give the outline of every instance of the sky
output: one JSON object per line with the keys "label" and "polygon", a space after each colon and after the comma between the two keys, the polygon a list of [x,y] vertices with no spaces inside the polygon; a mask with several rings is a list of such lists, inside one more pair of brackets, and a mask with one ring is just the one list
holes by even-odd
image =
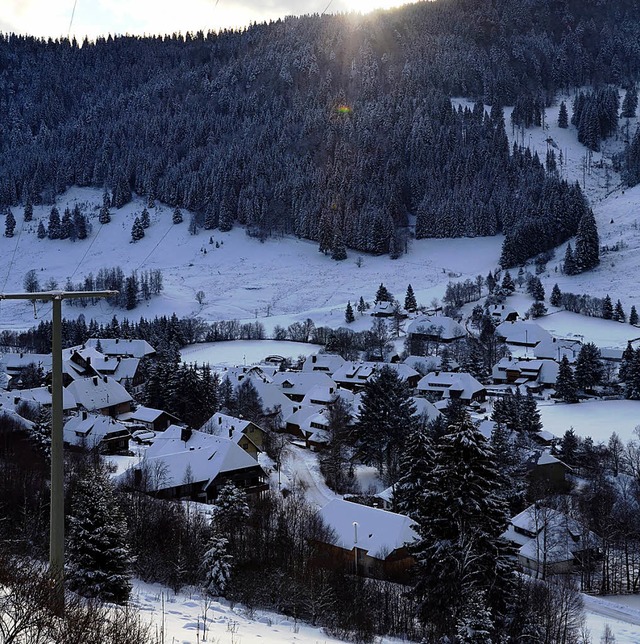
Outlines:
{"label": "sky", "polygon": [[366,12],[376,9],[386,9],[406,4],[409,0],[265,0],[261,2],[254,0],[2,0],[0,12],[0,31],[55,38],[69,34],[80,40],[86,35],[91,39],[99,35],[116,34],[164,34],[177,32],[218,30],[225,28],[240,28],[255,22],[263,22],[291,15],[349,12]]}

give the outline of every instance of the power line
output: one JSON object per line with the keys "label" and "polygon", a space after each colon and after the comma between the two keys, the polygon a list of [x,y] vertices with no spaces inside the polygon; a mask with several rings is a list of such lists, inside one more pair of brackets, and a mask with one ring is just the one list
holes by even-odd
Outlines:
{"label": "power line", "polygon": [[12,255],[11,259],[4,282],[2,289],[2,292],[4,292],[14,263],[15,258],[22,232],[24,227],[24,222],[19,230],[16,242]]}
{"label": "power line", "polygon": [[69,38],[72,25],[76,8],[77,2],[77,0],[74,0],[74,3],[70,21],[68,31],[68,38]]}
{"label": "power line", "polygon": [[324,15],[327,11],[333,2],[333,0],[329,0],[328,4],[326,6],[321,15]]}

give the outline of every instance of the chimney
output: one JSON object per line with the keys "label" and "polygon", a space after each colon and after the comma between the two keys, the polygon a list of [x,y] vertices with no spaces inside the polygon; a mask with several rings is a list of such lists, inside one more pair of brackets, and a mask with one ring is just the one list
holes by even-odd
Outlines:
{"label": "chimney", "polygon": [[192,433],[191,429],[187,427],[183,427],[182,429],[181,427],[181,440],[186,443],[188,442],[191,437]]}
{"label": "chimney", "polygon": [[88,356],[86,358],[86,363],[87,365],[91,365],[91,358],[92,357]]}
{"label": "chimney", "polygon": [[103,380],[106,384],[108,382],[108,378],[105,374],[105,376],[103,376]]}
{"label": "chimney", "polygon": [[98,377],[96,376],[92,378],[92,380],[94,384],[94,386],[98,386]]}
{"label": "chimney", "polygon": [[228,431],[229,435],[229,438],[232,438],[233,432],[233,427],[230,427]]}
{"label": "chimney", "polygon": [[118,344],[119,342],[119,338],[116,338],[115,340],[115,344]]}
{"label": "chimney", "polygon": [[223,423],[222,422],[222,417],[220,416],[219,415],[218,420],[219,424]]}
{"label": "chimney", "polygon": [[82,411],[82,420],[86,420],[88,417],[88,415],[86,411]]}
{"label": "chimney", "polygon": [[314,355],[312,357],[312,363],[314,363],[314,365],[317,361],[317,357],[318,356]]}

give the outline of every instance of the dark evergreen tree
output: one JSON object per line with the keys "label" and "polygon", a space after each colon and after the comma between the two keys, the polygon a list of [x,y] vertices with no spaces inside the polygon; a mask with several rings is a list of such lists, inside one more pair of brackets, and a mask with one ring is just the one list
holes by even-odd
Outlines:
{"label": "dark evergreen tree", "polygon": [[150,224],[150,216],[148,211],[146,207],[144,207],[140,217],[140,222],[143,228],[145,229],[149,228]]}
{"label": "dark evergreen tree", "polygon": [[14,236],[14,232],[16,224],[15,218],[11,210],[8,210],[5,220],[5,236],[10,238]]}
{"label": "dark evergreen tree", "polygon": [[235,406],[237,414],[250,421],[259,423],[264,415],[263,403],[251,379],[252,378],[244,378],[235,390]]}
{"label": "dark evergreen tree", "polygon": [[376,293],[375,302],[376,304],[382,302],[392,302],[394,298],[385,286],[381,283]]}
{"label": "dark evergreen tree", "polygon": [[604,368],[601,357],[600,351],[594,343],[586,343],[581,348],[576,361],[575,368],[575,379],[577,387],[586,390],[590,390],[595,386],[601,383],[604,375]]}
{"label": "dark evergreen tree", "polygon": [[346,308],[345,313],[345,321],[348,325],[349,324],[355,321],[355,318],[352,306],[351,305],[350,301],[349,301]]}
{"label": "dark evergreen tree", "polygon": [[542,301],[535,301],[532,305],[529,310],[530,317],[535,319],[546,315],[548,311],[546,307]]}
{"label": "dark evergreen tree", "polygon": [[552,306],[557,307],[561,306],[561,302],[562,294],[559,288],[557,282],[553,287],[549,302]]}
{"label": "dark evergreen tree", "polygon": [[69,239],[72,235],[73,222],[71,212],[71,210],[67,207],[64,211],[61,221],[60,228],[60,239]]}
{"label": "dark evergreen tree", "polygon": [[31,222],[33,218],[33,207],[32,203],[30,199],[27,199],[27,200],[24,207],[24,212],[23,216],[25,224],[26,223]]}
{"label": "dark evergreen tree", "polygon": [[568,126],[568,114],[565,102],[563,100],[560,105],[558,119],[558,127],[566,129]]}
{"label": "dark evergreen tree", "polygon": [[69,517],[69,532],[67,545],[69,560],[69,569],[66,575],[70,589],[84,596],[122,604],[128,600],[131,589],[130,583],[132,562],[127,543],[127,527],[124,515],[118,503],[113,486],[106,471],[101,466],[81,471],[78,479],[74,482]]}
{"label": "dark evergreen tree", "polygon": [[362,296],[360,296],[357,307],[357,310],[362,316],[368,307]]}
{"label": "dark evergreen tree", "polygon": [[575,275],[578,271],[571,243],[568,243],[565,254],[563,265],[563,270],[566,275]]}
{"label": "dark evergreen tree", "polygon": [[624,118],[635,118],[638,102],[638,93],[635,84],[627,88],[622,104],[622,111],[621,116]]}
{"label": "dark evergreen tree", "polygon": [[417,303],[414,292],[412,288],[411,284],[409,284],[406,293],[405,297],[404,306],[405,310],[409,312],[415,312],[417,309]]}
{"label": "dark evergreen tree", "polygon": [[402,381],[394,369],[385,365],[366,383],[363,391],[359,413],[355,427],[356,444],[359,457],[366,463],[375,465],[390,485],[398,480],[400,459],[404,451],[406,440],[413,430],[416,423],[415,413],[416,409],[407,383]]}
{"label": "dark evergreen tree", "polygon": [[435,642],[446,636],[453,641],[460,624],[470,613],[478,614],[472,607],[479,597],[484,596],[483,607],[488,610],[490,621],[495,624],[504,618],[515,578],[508,545],[500,537],[508,522],[505,482],[498,472],[494,455],[488,443],[467,416],[460,424],[452,426],[438,444],[435,453],[435,465],[429,472],[415,517],[420,539],[413,549],[417,564],[414,593],[419,602],[419,616],[433,636]]}
{"label": "dark evergreen tree", "polygon": [[633,400],[640,400],[640,349],[635,349],[633,358],[629,363],[626,371],[625,388],[625,398]]}
{"label": "dark evergreen tree", "polygon": [[615,306],[613,313],[612,319],[622,323],[626,322],[626,315],[620,300],[618,299]]}
{"label": "dark evergreen tree", "polygon": [[570,403],[578,402],[577,387],[574,376],[573,370],[566,355],[563,355],[561,362],[560,362],[558,374],[555,386],[556,396],[565,402]]}
{"label": "dark evergreen tree", "polygon": [[209,542],[202,565],[204,576],[204,590],[211,596],[216,597],[223,596],[230,579],[232,571],[233,558],[228,552],[228,540],[218,534],[214,533]]}
{"label": "dark evergreen tree", "polygon": [[513,280],[509,271],[505,271],[501,285],[502,290],[507,294],[511,294],[516,290],[516,286]]}
{"label": "dark evergreen tree", "polygon": [[47,233],[48,239],[59,239],[61,233],[60,229],[61,225],[59,213],[58,209],[54,206],[51,210],[49,217],[49,223]]}
{"label": "dark evergreen tree", "polygon": [[494,276],[490,270],[485,280],[489,293],[492,293],[496,285],[496,280]]}
{"label": "dark evergreen tree", "polygon": [[43,239],[47,237],[47,233],[44,225],[41,219],[38,224],[37,233],[37,234],[38,239]]}
{"label": "dark evergreen tree", "polygon": [[345,260],[347,257],[346,247],[343,238],[342,233],[338,227],[334,235],[331,254],[332,259],[339,261]]}
{"label": "dark evergreen tree", "polygon": [[618,380],[624,383],[626,382],[631,372],[631,367],[633,363],[635,355],[635,351],[633,347],[629,341],[626,347],[622,354],[621,361],[618,372]]}
{"label": "dark evergreen tree", "polygon": [[603,319],[609,320],[613,319],[613,305],[610,296],[607,294],[602,301],[602,305],[601,314]]}
{"label": "dark evergreen tree", "polygon": [[407,438],[405,449],[400,466],[401,475],[394,489],[393,504],[395,511],[415,519],[418,515],[422,502],[422,496],[434,465],[435,457],[433,443],[426,428],[418,426]]}
{"label": "dark evergreen tree", "polygon": [[133,242],[136,242],[143,238],[145,235],[144,229],[138,217],[135,217],[131,232],[131,238]]}
{"label": "dark evergreen tree", "polygon": [[583,272],[591,269],[599,264],[599,238],[595,219],[592,211],[589,208],[581,217],[577,232],[574,258],[577,272]]}
{"label": "dark evergreen tree", "polygon": [[632,305],[629,316],[629,324],[634,325],[634,326],[638,324],[638,314],[635,305]]}
{"label": "dark evergreen tree", "polygon": [[111,221],[111,217],[110,212],[108,206],[103,205],[100,210],[99,215],[99,223],[103,225],[108,223]]}
{"label": "dark evergreen tree", "polygon": [[176,207],[173,212],[172,219],[173,224],[178,224],[183,222],[183,216],[181,211],[180,208]]}

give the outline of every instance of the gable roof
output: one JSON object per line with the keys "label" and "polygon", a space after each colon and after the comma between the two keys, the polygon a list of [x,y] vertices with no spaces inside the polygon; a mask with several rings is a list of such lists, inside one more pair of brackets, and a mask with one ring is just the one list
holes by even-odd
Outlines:
{"label": "gable roof", "polygon": [[432,372],[424,376],[418,383],[416,388],[420,391],[435,391],[443,393],[443,397],[447,398],[450,397],[450,391],[459,391],[461,399],[470,399],[476,393],[486,388],[470,374],[463,372]]}
{"label": "gable roof", "polygon": [[549,342],[551,338],[551,334],[536,323],[520,321],[515,321],[511,322],[504,322],[497,326],[495,333],[496,335],[505,338],[506,344],[513,344],[531,347],[535,346],[542,342]]}
{"label": "gable roof", "polygon": [[445,316],[431,316],[421,315],[408,324],[406,330],[407,335],[415,334],[436,335],[445,340],[452,340],[465,337],[467,332],[462,325],[452,318]]}
{"label": "gable roof", "polygon": [[96,348],[99,342],[101,349],[101,353],[110,356],[125,356],[137,358],[142,358],[146,356],[154,355],[156,351],[146,340],[136,339],[125,339],[117,338],[113,339],[99,338],[92,338],[86,341],[86,346]]}
{"label": "gable roof", "polygon": [[[20,390],[12,390],[10,393],[14,399],[17,398],[24,401],[36,403],[45,406],[52,406],[52,395],[50,387],[42,387]],[[65,411],[77,408],[76,398],[67,389],[63,389],[63,410]]]}
{"label": "gable roof", "polygon": [[278,386],[286,394],[304,395],[313,388],[318,386],[330,389],[336,389],[336,384],[332,378],[327,374],[319,371],[302,371],[300,372],[278,372],[273,377],[272,384]]}
{"label": "gable roof", "polygon": [[130,433],[125,426],[111,418],[103,415],[89,414],[79,414],[69,419],[65,424],[63,428],[64,441],[70,444],[78,445],[85,444],[89,446],[96,446],[103,440],[111,435],[117,435],[124,436]]}
{"label": "gable roof", "polygon": [[339,499],[334,499],[321,508],[318,513],[325,525],[332,529],[335,534],[334,545],[347,550],[352,550],[355,544],[359,549],[366,551],[370,556],[381,559],[385,558],[394,551],[416,540],[418,536],[414,529],[415,523],[407,516]]}
{"label": "gable roof", "polygon": [[132,398],[125,388],[113,379],[107,376],[95,377],[76,380],[69,384],[66,390],[72,394],[78,404],[82,406],[89,411],[97,410],[106,408],[132,401]]}

